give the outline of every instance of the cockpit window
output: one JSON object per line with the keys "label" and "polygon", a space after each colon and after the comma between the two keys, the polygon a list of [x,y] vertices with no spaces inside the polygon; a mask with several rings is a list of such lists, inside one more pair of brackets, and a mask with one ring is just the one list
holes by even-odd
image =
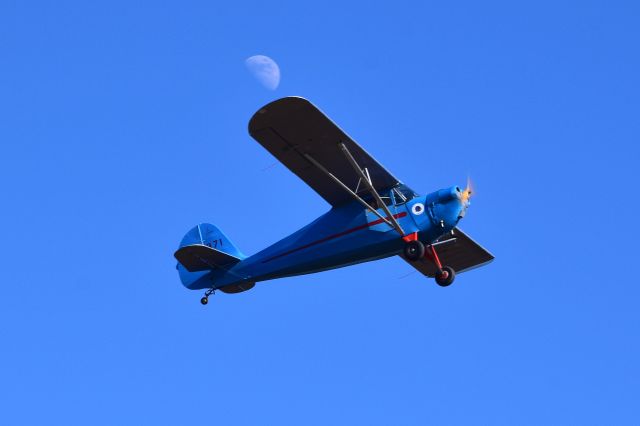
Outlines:
{"label": "cockpit window", "polygon": [[[362,199],[369,204],[373,206],[374,207],[379,208],[382,206],[378,206],[376,200],[370,194],[366,194],[361,196]],[[385,204],[385,205],[390,206],[394,204],[389,192],[386,193],[386,195],[383,191],[381,194],[380,192],[380,197]]]}
{"label": "cockpit window", "polygon": [[393,189],[393,193],[395,200],[396,205],[402,204],[416,197],[417,195],[416,193],[404,184],[401,184]]}
{"label": "cockpit window", "polygon": [[399,191],[396,189],[392,190],[395,201],[395,204],[398,205],[403,204],[407,202],[407,198]]}
{"label": "cockpit window", "polygon": [[[418,196],[415,192],[402,183],[391,190],[383,191],[379,193],[381,200],[388,206],[403,204]],[[380,208],[371,194],[361,191],[358,194],[362,199],[364,201],[376,208]]]}
{"label": "cockpit window", "polygon": [[393,201],[390,195],[389,196],[385,196],[381,195],[380,197],[385,204],[385,205],[389,206],[393,205]]}

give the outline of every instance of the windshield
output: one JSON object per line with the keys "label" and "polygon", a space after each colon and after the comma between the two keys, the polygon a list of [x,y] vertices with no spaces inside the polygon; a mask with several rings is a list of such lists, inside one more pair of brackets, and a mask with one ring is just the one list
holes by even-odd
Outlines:
{"label": "windshield", "polygon": [[402,204],[418,196],[414,191],[405,185],[401,184],[393,189],[394,195],[395,200],[397,205]]}

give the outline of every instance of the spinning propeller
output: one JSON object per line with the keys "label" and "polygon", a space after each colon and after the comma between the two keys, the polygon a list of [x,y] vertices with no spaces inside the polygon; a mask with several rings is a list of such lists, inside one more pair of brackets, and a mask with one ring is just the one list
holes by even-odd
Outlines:
{"label": "spinning propeller", "polygon": [[461,200],[466,207],[470,202],[470,199],[473,191],[472,188],[472,183],[470,178],[468,178],[466,188],[462,191],[461,196]]}

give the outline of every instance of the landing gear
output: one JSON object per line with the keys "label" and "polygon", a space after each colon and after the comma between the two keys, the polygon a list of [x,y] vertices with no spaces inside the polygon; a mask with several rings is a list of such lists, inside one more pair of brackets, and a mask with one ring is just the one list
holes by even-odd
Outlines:
{"label": "landing gear", "polygon": [[443,266],[437,254],[433,245],[429,245],[429,255],[436,266],[438,268],[436,272],[435,279],[437,284],[442,287],[446,287],[453,283],[455,277],[455,273],[454,269],[448,266]]}
{"label": "landing gear", "polygon": [[408,241],[404,248],[404,254],[407,259],[411,261],[418,261],[424,256],[425,252],[425,247],[419,240]]}
{"label": "landing gear", "polygon": [[200,299],[200,303],[203,305],[207,305],[208,303],[208,297],[213,294],[215,294],[215,289],[212,287],[206,291],[204,296]]}
{"label": "landing gear", "polygon": [[452,268],[448,266],[444,266],[436,272],[435,280],[438,285],[442,287],[446,287],[453,283],[455,276],[455,272]]}

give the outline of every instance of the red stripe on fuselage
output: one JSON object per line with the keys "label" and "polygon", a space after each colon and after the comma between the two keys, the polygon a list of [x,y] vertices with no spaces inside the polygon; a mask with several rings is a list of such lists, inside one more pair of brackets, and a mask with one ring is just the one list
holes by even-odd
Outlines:
{"label": "red stripe on fuselage", "polygon": [[[279,258],[289,255],[293,253],[331,240],[337,238],[365,229],[371,226],[377,225],[383,223],[383,219],[378,219],[378,220],[361,225],[341,232],[336,234],[331,235],[321,239],[296,248],[290,250],[277,255],[262,261],[262,263],[266,263]],[[407,216],[407,212],[402,212],[392,216],[397,219]]]}

